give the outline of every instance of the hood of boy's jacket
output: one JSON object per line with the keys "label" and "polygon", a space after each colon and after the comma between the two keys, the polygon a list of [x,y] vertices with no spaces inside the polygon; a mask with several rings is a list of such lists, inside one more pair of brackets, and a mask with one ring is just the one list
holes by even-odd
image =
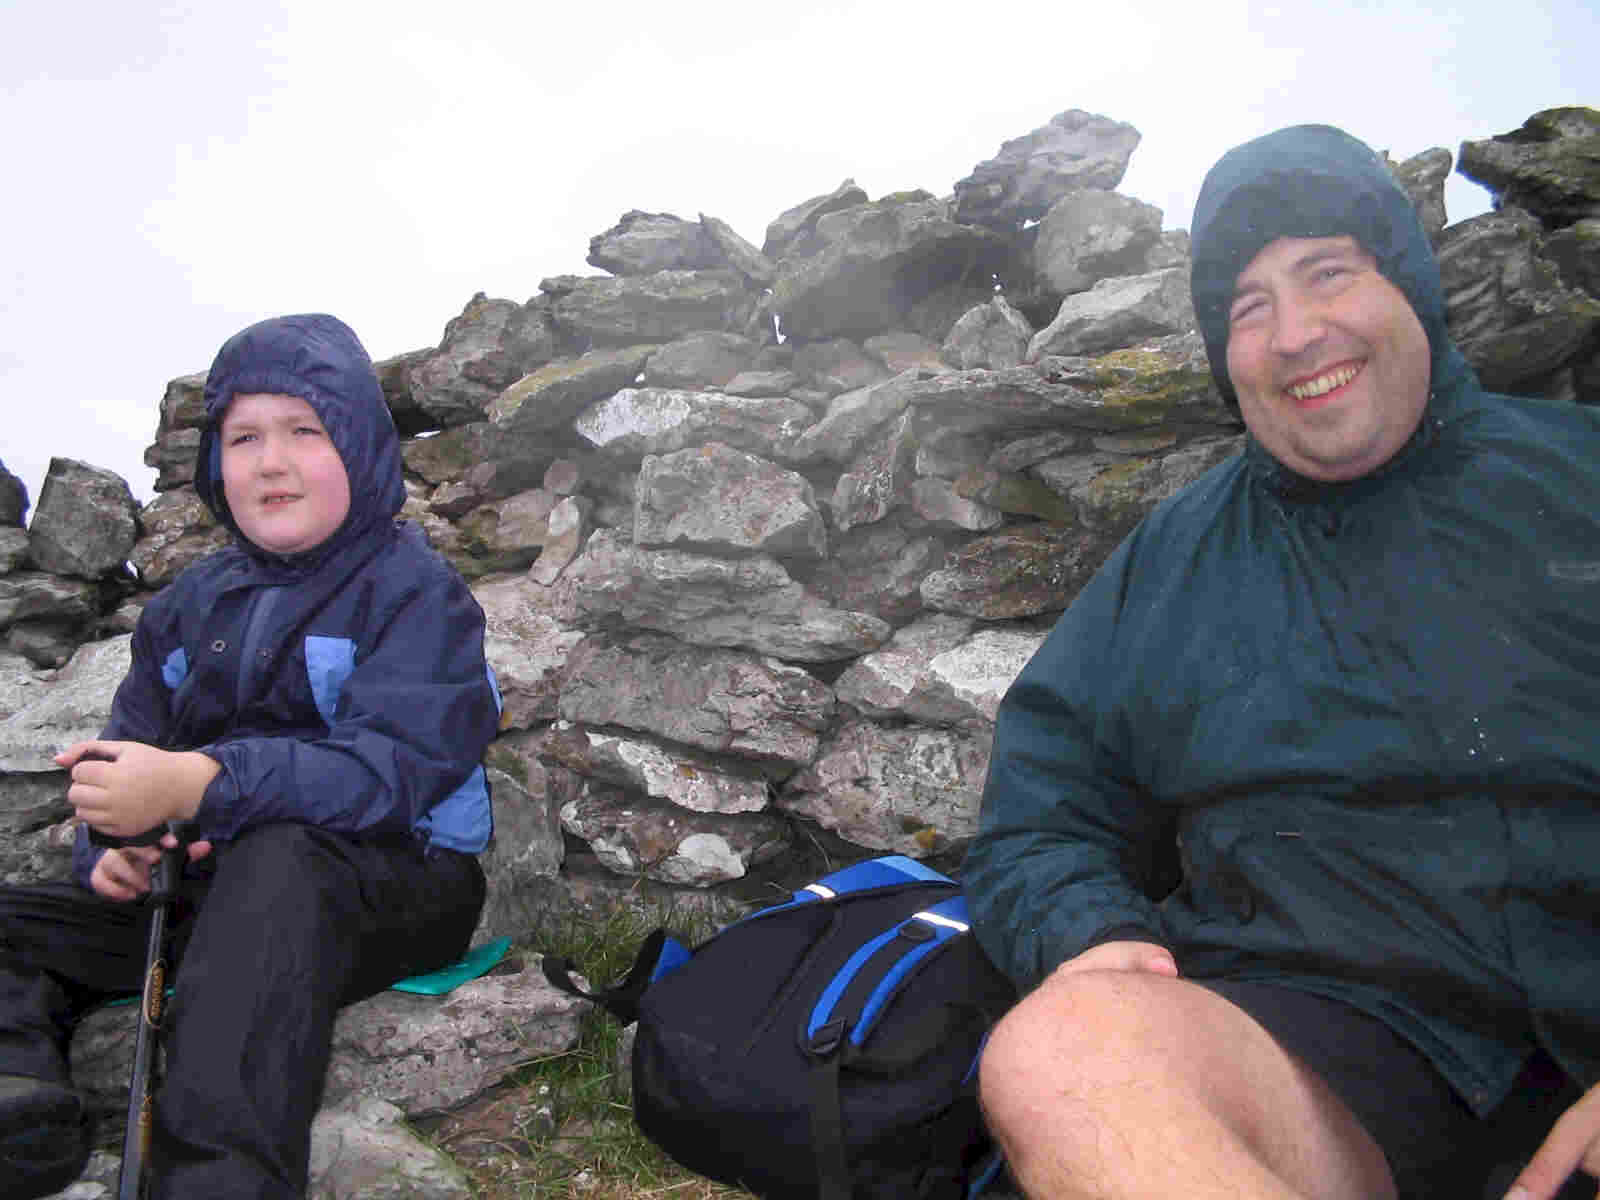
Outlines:
{"label": "hood of boy's jacket", "polygon": [[[372,362],[353,330],[336,318],[325,314],[304,314],[267,319],[238,332],[223,345],[210,370],[205,387],[206,421],[197,456],[195,483],[198,494],[245,551],[266,564],[310,571],[378,527],[391,522],[405,501],[399,439]],[[293,555],[277,555],[253,544],[242,533],[228,508],[223,489],[219,430],[222,416],[234,395],[264,393],[299,396],[312,406],[342,460],[349,483],[350,507],[342,525],[320,545]]]}
{"label": "hood of boy's jacket", "polygon": [[1438,391],[1458,381],[1468,367],[1447,336],[1444,300],[1436,258],[1412,203],[1382,160],[1365,144],[1338,129],[1324,125],[1301,125],[1279,130],[1228,151],[1208,173],[1197,201],[1192,224],[1192,299],[1214,378],[1226,401],[1237,407],[1237,398],[1227,371],[1228,314],[1238,275],[1266,245],[1279,238],[1353,237],[1376,259],[1379,271],[1404,294],[1430,339],[1433,390]]}

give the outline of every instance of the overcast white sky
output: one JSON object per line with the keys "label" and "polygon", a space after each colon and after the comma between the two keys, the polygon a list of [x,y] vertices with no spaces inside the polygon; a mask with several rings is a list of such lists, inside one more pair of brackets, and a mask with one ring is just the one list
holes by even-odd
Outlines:
{"label": "overcast white sky", "polygon": [[[757,246],[778,213],[853,176],[872,197],[919,186],[941,196],[1002,144],[1074,106],[1132,123],[1144,135],[1120,191],[1162,207],[1167,228],[1187,227],[1202,174],[1227,147],[1290,122],[1333,122],[1398,158],[1508,131],[1547,106],[1600,103],[1600,17],[1592,0],[1555,0],[1520,6],[1469,0],[1431,5],[1122,0],[1106,3],[644,3],[535,4],[517,0],[298,0],[160,4],[147,0],[0,0],[0,224],[8,248],[0,290],[0,458],[36,499],[52,454],[116,470],[143,502],[153,495],[154,472],[142,465],[167,379],[206,369],[221,340],[250,321],[290,311],[329,310],[354,325],[376,360],[433,343],[474,291],[525,301],[548,274],[587,273],[587,242],[630,209],[721,217]],[[1446,193],[1452,222],[1488,208],[1484,191],[1456,175]]]}

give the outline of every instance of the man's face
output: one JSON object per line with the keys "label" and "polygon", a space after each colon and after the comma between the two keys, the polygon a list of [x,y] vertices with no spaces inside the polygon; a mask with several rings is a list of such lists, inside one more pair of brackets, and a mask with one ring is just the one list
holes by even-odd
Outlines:
{"label": "man's face", "polygon": [[233,396],[220,425],[223,490],[228,507],[241,532],[256,546],[277,554],[291,554],[318,546],[337,530],[349,511],[349,481],[342,461],[311,405],[298,396],[248,392]]}
{"label": "man's face", "polygon": [[1430,348],[1425,331],[1403,293],[1378,272],[1375,259],[1350,236],[1323,238],[1281,238],[1265,246],[1239,275],[1229,315],[1228,373],[1239,398],[1241,414],[1253,436],[1279,461],[1302,476],[1325,481],[1353,480],[1379,467],[1404,445],[1420,422],[1430,386]]}

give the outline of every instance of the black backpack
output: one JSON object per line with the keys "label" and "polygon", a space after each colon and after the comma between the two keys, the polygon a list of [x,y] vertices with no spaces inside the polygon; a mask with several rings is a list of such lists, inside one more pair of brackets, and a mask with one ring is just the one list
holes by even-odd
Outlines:
{"label": "black backpack", "polygon": [[965,900],[957,883],[909,858],[892,855],[846,867],[723,929],[691,951],[658,930],[647,939],[628,978],[607,991],[590,995],[572,983],[570,963],[547,957],[544,974],[557,988],[595,1000],[624,1022],[638,1021],[632,1065],[634,1115],[640,1129],[684,1167],[772,1200],[957,1200],[978,1193],[1000,1169],[975,1099],[977,1057],[990,1027],[1016,999],[1015,989],[982,952],[968,928]]}

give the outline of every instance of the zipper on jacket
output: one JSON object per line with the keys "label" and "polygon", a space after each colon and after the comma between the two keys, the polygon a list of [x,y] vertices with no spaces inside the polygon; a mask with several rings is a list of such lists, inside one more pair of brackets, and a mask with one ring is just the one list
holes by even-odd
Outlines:
{"label": "zipper on jacket", "polygon": [[260,674],[262,648],[269,616],[283,593],[284,586],[262,587],[251,600],[245,623],[244,635],[241,640],[236,699],[236,713],[242,713],[251,690],[250,686]]}

